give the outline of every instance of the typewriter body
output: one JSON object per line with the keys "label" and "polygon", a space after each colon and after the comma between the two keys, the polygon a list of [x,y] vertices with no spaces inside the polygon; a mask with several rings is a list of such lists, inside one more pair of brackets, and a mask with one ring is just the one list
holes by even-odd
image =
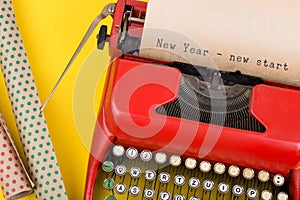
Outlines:
{"label": "typewriter body", "polygon": [[[86,181],[85,200],[98,199],[163,199],[189,200],[204,199],[300,199],[300,124],[297,120],[300,116],[300,109],[298,105],[300,98],[300,89],[270,82],[259,78],[243,75],[237,72],[221,72],[200,66],[194,66],[184,63],[169,62],[140,57],[138,50],[146,11],[147,3],[133,0],[120,0],[116,3],[111,34],[109,44],[111,60],[93,139]],[[103,43],[106,39],[106,28],[102,27],[99,34],[98,48],[103,47]],[[222,92],[218,92],[221,81]]]}

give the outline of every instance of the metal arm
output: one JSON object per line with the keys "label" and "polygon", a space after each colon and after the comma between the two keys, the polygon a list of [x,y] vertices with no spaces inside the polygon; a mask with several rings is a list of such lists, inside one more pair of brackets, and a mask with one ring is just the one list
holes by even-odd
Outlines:
{"label": "metal arm", "polygon": [[99,15],[94,19],[86,33],[80,43],[64,70],[57,82],[44,103],[40,108],[40,112],[44,112],[43,111],[51,98],[53,95],[59,84],[60,83],[72,64],[80,52],[91,35],[97,26],[100,22],[101,21],[108,16],[114,14],[115,8],[115,4],[113,3],[109,3],[111,4],[107,4]]}

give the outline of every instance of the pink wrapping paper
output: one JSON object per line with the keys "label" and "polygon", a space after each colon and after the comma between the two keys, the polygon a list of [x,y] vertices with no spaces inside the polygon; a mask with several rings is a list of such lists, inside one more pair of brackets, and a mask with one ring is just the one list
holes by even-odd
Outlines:
{"label": "pink wrapping paper", "polygon": [[4,197],[8,200],[17,199],[23,197],[32,193],[33,192],[32,188],[33,184],[28,175],[21,160],[14,144],[11,137],[6,124],[1,113],[0,114],[0,184]]}

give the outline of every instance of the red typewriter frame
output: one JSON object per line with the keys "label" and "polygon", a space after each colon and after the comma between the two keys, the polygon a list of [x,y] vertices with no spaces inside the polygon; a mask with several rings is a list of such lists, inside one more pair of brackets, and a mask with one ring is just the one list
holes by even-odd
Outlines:
{"label": "red typewriter frame", "polygon": [[[106,157],[108,152],[115,143],[140,149],[156,150],[163,149],[167,152],[172,153],[180,152],[185,156],[200,158],[206,160],[225,163],[259,170],[263,170],[284,175],[289,180],[290,196],[294,199],[300,199],[300,136],[299,132],[300,128],[300,108],[298,104],[300,99],[300,90],[276,85],[258,85],[253,88],[250,100],[250,113],[265,126],[266,131],[261,133],[196,122],[157,114],[154,109],[166,103],[173,101],[177,98],[181,75],[180,70],[155,64],[147,58],[128,56],[117,58],[123,53],[117,47],[117,38],[113,37],[110,41],[110,54],[113,60],[109,67],[101,104],[95,129],[88,166],[84,199],[89,200],[93,199],[94,186],[100,164]],[[137,12],[146,12],[146,3],[132,0],[119,0],[117,4],[111,34],[118,34],[120,29],[116,28],[121,25],[123,13],[125,6],[133,6]],[[128,29],[141,28],[141,24],[132,23]],[[214,141],[213,145],[208,145],[210,140]],[[146,135],[152,132],[156,134]]]}

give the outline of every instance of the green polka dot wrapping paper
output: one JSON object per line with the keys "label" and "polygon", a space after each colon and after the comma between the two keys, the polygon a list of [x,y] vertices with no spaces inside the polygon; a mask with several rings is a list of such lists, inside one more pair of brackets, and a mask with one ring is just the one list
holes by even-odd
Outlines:
{"label": "green polka dot wrapping paper", "polygon": [[62,199],[68,199],[66,193],[64,185],[51,140],[44,115],[39,110],[41,105],[34,80],[19,30],[18,29],[11,1],[7,0],[0,0],[0,62],[1,66],[16,122],[18,128],[30,175],[35,185],[34,191],[37,199],[41,200]]}
{"label": "green polka dot wrapping paper", "polygon": [[32,188],[34,185],[26,171],[24,166],[17,151],[13,141],[11,137],[5,121],[1,112],[0,113],[0,167],[1,165],[0,172],[0,185],[4,195],[5,199],[10,200],[21,198],[30,194],[33,192]]}

